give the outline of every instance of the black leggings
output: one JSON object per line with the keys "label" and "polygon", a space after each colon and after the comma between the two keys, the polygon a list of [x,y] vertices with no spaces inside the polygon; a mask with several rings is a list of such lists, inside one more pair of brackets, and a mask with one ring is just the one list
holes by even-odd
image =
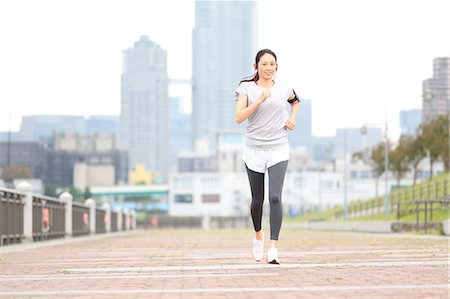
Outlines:
{"label": "black leggings", "polygon": [[[268,168],[269,182],[270,221],[270,240],[278,240],[280,230],[282,221],[282,205],[281,201],[284,179],[288,163],[288,161],[282,161]],[[255,231],[261,231],[261,225],[264,197],[264,178],[265,174],[253,171],[246,166],[252,195],[251,210],[251,214]]]}

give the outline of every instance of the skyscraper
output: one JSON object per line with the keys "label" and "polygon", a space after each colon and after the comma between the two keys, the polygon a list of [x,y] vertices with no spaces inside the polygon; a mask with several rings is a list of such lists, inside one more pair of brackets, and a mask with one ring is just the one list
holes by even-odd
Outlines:
{"label": "skyscraper", "polygon": [[193,31],[193,90],[192,95],[193,145],[197,139],[207,139],[212,149],[217,148],[216,140],[218,131],[224,129],[231,129],[242,128],[237,125],[234,118],[235,106],[235,90],[241,78],[254,73],[252,66],[257,49],[257,3],[253,1],[195,1],[195,27]]}
{"label": "skyscraper", "polygon": [[434,59],[433,64],[433,78],[428,79],[423,81],[423,97],[422,122],[428,122],[437,116],[442,115],[447,115],[450,111],[450,57],[442,57]]}
{"label": "skyscraper", "polygon": [[170,123],[169,130],[170,134],[169,147],[169,164],[170,170],[176,171],[177,165],[177,158],[178,154],[184,151],[188,151],[190,149],[191,129],[191,115],[183,111],[181,105],[184,97],[171,97],[170,100],[171,104],[170,115]]}
{"label": "skyscraper", "polygon": [[129,168],[134,168],[136,164],[143,163],[148,171],[160,173],[162,179],[166,180],[168,168],[168,145],[169,131],[168,108],[169,104],[168,95],[167,54],[159,45],[153,42],[147,36],[143,36],[135,43],[133,48],[125,50],[123,54],[123,65],[120,124],[120,145],[129,151]]}
{"label": "skyscraper", "polygon": [[401,110],[400,113],[400,122],[401,134],[411,135],[415,135],[416,131],[419,126],[421,122],[422,110],[420,109],[413,109],[409,110]]}

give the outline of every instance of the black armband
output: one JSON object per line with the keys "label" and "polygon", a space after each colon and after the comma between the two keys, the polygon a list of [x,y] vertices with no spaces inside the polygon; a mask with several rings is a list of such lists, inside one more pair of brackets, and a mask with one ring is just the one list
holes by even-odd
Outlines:
{"label": "black armband", "polygon": [[297,96],[297,95],[293,89],[294,97],[295,98],[286,100],[291,104],[295,103],[296,101],[300,102],[300,100]]}

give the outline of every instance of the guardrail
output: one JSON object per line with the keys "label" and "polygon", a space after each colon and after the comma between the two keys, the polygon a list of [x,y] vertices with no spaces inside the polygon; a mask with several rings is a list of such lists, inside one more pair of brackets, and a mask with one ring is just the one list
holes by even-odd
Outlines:
{"label": "guardrail", "polygon": [[97,206],[93,199],[89,199],[84,203],[74,202],[72,196],[66,192],[62,193],[59,198],[48,197],[44,195],[31,193],[31,186],[25,181],[16,186],[17,190],[5,188],[0,188],[0,245],[19,243],[23,241],[39,241],[60,238],[113,232],[136,229],[136,212],[117,209],[112,212],[109,204],[105,204],[101,207]]}
{"label": "guardrail", "polygon": [[64,223],[65,219],[64,204],[58,200],[53,198],[42,195],[32,194],[32,233],[33,241],[44,240],[59,238],[63,238],[65,235],[65,230]]}
{"label": "guardrail", "polygon": [[17,191],[0,188],[0,245],[5,244],[17,243],[21,241],[24,235],[23,230],[23,204],[22,199],[25,195]]}
{"label": "guardrail", "polygon": [[[411,213],[415,213],[415,210],[411,210],[411,204],[421,201],[433,201],[450,196],[450,179],[447,173],[441,176],[428,180],[406,188],[401,188],[391,191],[388,196],[389,201],[390,213],[397,213],[397,218],[398,222],[401,214],[403,216],[406,214]],[[351,218],[374,215],[382,213],[384,208],[384,197],[380,196],[371,200],[361,201],[349,204],[348,209],[348,217]],[[344,219],[344,208],[342,207],[334,213],[334,219]]]}

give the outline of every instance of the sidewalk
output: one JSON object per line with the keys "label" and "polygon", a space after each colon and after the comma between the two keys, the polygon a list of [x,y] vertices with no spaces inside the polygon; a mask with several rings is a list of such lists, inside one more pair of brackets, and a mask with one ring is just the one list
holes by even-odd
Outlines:
{"label": "sidewalk", "polygon": [[8,246],[0,249],[0,298],[225,298],[429,298],[449,298],[449,238],[414,236],[302,231],[291,229],[282,229],[279,246],[281,265],[270,265],[252,260],[250,254],[251,230],[151,230],[120,233],[102,237],[71,239],[67,242],[62,241],[45,243]]}

